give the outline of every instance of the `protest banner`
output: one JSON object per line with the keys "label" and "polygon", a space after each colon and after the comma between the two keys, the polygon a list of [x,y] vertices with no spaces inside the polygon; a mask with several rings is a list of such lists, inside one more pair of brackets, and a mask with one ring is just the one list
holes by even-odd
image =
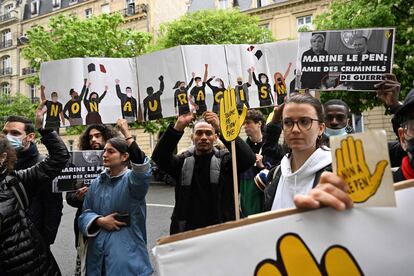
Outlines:
{"label": "protest banner", "polygon": [[159,274],[164,276],[173,275],[256,275],[260,276],[271,275],[411,275],[414,268],[413,258],[414,252],[410,245],[414,243],[412,232],[414,225],[411,215],[414,210],[414,180],[395,184],[397,207],[383,207],[355,208],[341,212],[326,208],[310,211],[301,211],[290,209],[259,214],[237,221],[183,233],[160,239],[153,251],[157,261]]}
{"label": "protest banner", "polygon": [[237,172],[237,164],[235,140],[239,134],[247,113],[247,107],[243,104],[242,110],[240,116],[237,109],[237,104],[236,99],[235,90],[229,87],[228,89],[224,91],[223,97],[220,101],[220,129],[224,139],[227,141],[231,141],[232,167],[233,179],[234,203],[235,203],[235,216],[236,220],[240,220],[239,201],[238,183]]}
{"label": "protest banner", "polygon": [[74,151],[70,152],[71,157],[66,167],[62,170],[61,174],[56,177],[52,182],[52,191],[56,193],[60,192],[64,192],[75,191],[80,188],[84,186],[89,186],[94,179],[98,177],[100,173],[104,170],[102,157],[103,151],[101,150],[87,150],[83,151]]}
{"label": "protest banner", "polygon": [[326,31],[303,32],[299,33],[299,43],[296,67],[296,89],[326,90],[344,90],[367,91],[375,90],[373,85],[383,80],[385,73],[391,73],[393,61],[393,53],[395,30],[394,28],[375,28],[370,29],[358,29],[348,30]]}
{"label": "protest banner", "polygon": [[353,200],[356,206],[395,206],[395,197],[392,185],[393,179],[391,172],[390,164],[387,145],[387,140],[385,130],[369,130],[363,133],[359,133],[342,136],[330,136],[330,144],[332,152],[332,164],[334,172],[344,178],[348,185],[348,194]]}
{"label": "protest banner", "polygon": [[[289,89],[293,89],[292,82],[294,77],[293,68],[289,65],[296,60],[297,48],[297,40],[287,42],[278,42],[255,45],[246,44],[236,45],[185,45],[159,51],[135,58],[75,58],[42,63],[39,82],[45,87],[45,98],[52,103],[52,92],[57,92],[59,101],[66,119],[60,126],[87,124],[99,122],[106,123],[115,123],[120,116],[130,121],[139,120],[147,121],[176,116],[186,113],[192,105],[199,116],[206,109],[218,112],[220,100],[226,87],[230,85],[235,88],[239,109],[244,104],[250,108],[270,106],[276,102],[274,91],[278,90],[281,100]],[[57,120],[59,115],[51,107],[48,114]],[[275,85],[275,80],[281,84]]]}

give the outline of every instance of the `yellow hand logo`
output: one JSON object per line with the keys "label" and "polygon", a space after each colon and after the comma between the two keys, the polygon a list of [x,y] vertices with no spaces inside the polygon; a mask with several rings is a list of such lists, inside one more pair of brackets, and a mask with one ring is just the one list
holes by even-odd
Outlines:
{"label": "yellow hand logo", "polygon": [[341,148],[338,148],[335,153],[337,162],[337,174],[344,178],[344,179],[348,185],[348,193],[354,202],[359,203],[365,202],[367,200],[376,193],[382,181],[385,169],[388,164],[388,161],[382,160],[376,164],[375,172],[371,174],[366,163],[365,157],[361,140],[354,140],[352,136],[349,137],[341,141]]}
{"label": "yellow hand logo", "polygon": [[243,104],[243,109],[240,118],[238,113],[236,101],[235,90],[229,87],[224,93],[223,97],[220,101],[220,126],[221,132],[223,136],[226,141],[231,141],[235,139],[239,135],[240,129],[243,123],[247,113],[247,107]]}
{"label": "yellow hand logo", "polygon": [[350,252],[344,247],[337,245],[332,246],[327,249],[323,255],[320,263],[318,263],[314,256],[301,238],[297,234],[289,233],[281,237],[278,241],[276,250],[277,260],[268,259],[264,260],[258,264],[255,270],[255,276],[276,276],[287,275],[291,276],[314,275],[328,275],[332,276],[341,275],[347,275],[351,276],[356,275],[363,275],[362,271]]}

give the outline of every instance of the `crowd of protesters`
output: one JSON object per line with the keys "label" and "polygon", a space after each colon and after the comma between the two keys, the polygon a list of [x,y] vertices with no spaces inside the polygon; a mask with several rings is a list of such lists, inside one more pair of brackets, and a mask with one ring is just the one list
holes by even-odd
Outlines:
{"label": "crowd of protesters", "polygon": [[[241,206],[239,211],[242,217],[266,211],[294,207],[311,209],[326,205],[341,211],[352,207],[352,201],[346,192],[347,186],[343,179],[332,172],[332,159],[329,147],[329,137],[346,135],[354,131],[350,124],[351,108],[339,98],[322,103],[310,94],[291,93],[280,106],[276,106],[266,125],[265,117],[259,110],[249,110],[244,123],[247,139],[236,138],[235,142]],[[90,185],[65,194],[68,204],[78,209],[74,221],[75,244],[78,254],[75,275],[151,275],[152,271],[147,248],[145,197],[148,191],[151,172],[150,159],[141,149],[131,134],[126,119],[119,119],[116,125],[119,131],[107,125],[91,125],[80,135],[78,150],[103,150],[103,164],[105,169]],[[34,124],[26,118],[12,115],[7,119],[0,137],[0,232],[1,240],[0,275],[61,275],[50,249],[50,245],[54,243],[62,214],[62,195],[51,191],[51,182],[66,165],[69,159],[69,152],[55,130],[41,127],[45,108],[41,105],[37,110]],[[160,139],[152,154],[152,161],[175,180],[175,204],[171,219],[170,233],[174,234],[229,221],[235,219],[233,184],[232,157],[230,144],[221,138],[219,116],[211,111],[205,111],[198,119],[192,111],[178,116],[175,124],[171,124]],[[377,94],[393,115],[392,122],[397,138],[388,144],[395,182],[414,178],[414,88],[401,103],[399,99],[400,83],[392,75],[376,85]],[[191,138],[193,146],[181,153],[175,155],[174,151],[186,128],[192,126]],[[48,150],[48,157],[39,155],[35,142],[35,129],[42,135],[41,140]],[[283,133],[284,143],[280,145],[279,138]],[[220,139],[222,147],[215,146]]]}

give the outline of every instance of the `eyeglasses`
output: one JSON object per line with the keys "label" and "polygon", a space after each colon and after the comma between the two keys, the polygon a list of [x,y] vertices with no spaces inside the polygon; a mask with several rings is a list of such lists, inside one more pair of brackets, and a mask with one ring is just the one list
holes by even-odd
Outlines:
{"label": "eyeglasses", "polygon": [[301,131],[306,131],[310,129],[312,126],[313,121],[321,122],[320,121],[320,120],[307,117],[302,117],[297,120],[294,120],[290,118],[285,118],[282,123],[283,125],[283,130],[286,131],[291,131],[293,128],[296,123],[298,127]]}
{"label": "eyeglasses", "polygon": [[412,119],[411,119],[407,121],[402,124],[402,127],[404,131],[404,134],[411,137],[414,137],[414,118]]}
{"label": "eyeglasses", "polygon": [[325,121],[329,122],[334,120],[335,118],[337,122],[343,122],[347,119],[346,115],[342,114],[327,114],[325,117]]}

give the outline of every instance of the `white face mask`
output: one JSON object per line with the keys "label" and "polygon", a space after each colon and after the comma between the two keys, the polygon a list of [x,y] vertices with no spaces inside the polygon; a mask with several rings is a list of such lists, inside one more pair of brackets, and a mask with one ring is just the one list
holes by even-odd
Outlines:
{"label": "white face mask", "polygon": [[7,134],[6,137],[9,141],[12,147],[17,151],[23,149],[23,143],[21,138],[14,136],[10,134]]}
{"label": "white face mask", "polygon": [[262,78],[260,79],[262,83],[266,83],[267,79],[266,78]]}
{"label": "white face mask", "polygon": [[346,128],[346,127],[338,129],[334,129],[326,127],[325,129],[325,133],[328,137],[333,136],[342,136],[347,135]]}
{"label": "white face mask", "polygon": [[130,96],[131,98],[132,94],[131,92],[127,92],[126,94],[129,98]]}

